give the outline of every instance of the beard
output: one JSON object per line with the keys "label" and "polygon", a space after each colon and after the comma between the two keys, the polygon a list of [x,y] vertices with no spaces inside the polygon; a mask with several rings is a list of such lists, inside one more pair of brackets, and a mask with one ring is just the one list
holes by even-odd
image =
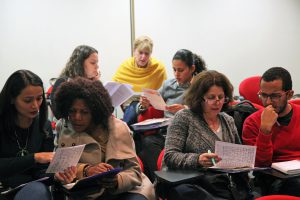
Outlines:
{"label": "beard", "polygon": [[284,112],[288,104],[286,99],[284,106],[283,104],[283,106],[282,106],[278,112],[278,116],[279,115]]}

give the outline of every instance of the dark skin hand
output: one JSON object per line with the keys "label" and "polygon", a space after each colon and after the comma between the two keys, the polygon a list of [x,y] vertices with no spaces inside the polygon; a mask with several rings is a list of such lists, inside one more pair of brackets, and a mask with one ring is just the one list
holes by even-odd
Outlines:
{"label": "dark skin hand", "polygon": [[[110,165],[106,163],[98,163],[100,164],[94,165],[92,166],[87,169],[87,175],[90,176],[94,175],[111,170],[113,169],[113,166]],[[110,189],[117,188],[118,184],[118,182],[117,175],[116,175],[112,177],[107,177],[102,179],[101,182],[102,187]]]}

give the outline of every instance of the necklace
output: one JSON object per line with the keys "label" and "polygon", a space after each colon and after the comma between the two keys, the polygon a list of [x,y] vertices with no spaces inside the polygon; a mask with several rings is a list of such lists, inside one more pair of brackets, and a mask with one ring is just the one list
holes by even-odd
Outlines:
{"label": "necklace", "polygon": [[28,154],[29,153],[27,149],[27,147],[29,136],[29,129],[28,127],[28,132],[25,145],[23,146],[25,147],[21,147],[20,143],[18,139],[18,135],[17,135],[16,131],[14,132],[16,137],[17,144],[20,151],[18,153],[17,151],[17,156],[20,157],[22,157]]}
{"label": "necklace", "polygon": [[219,129],[220,123],[218,117],[217,120],[213,121],[215,120],[206,120],[207,123],[210,129],[214,132],[215,132]]}

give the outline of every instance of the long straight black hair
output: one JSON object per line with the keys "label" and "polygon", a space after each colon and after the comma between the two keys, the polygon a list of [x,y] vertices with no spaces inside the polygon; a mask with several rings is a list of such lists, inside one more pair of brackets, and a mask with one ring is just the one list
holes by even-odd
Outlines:
{"label": "long straight black hair", "polygon": [[19,96],[23,89],[30,85],[34,86],[38,86],[42,87],[43,91],[43,99],[42,103],[40,107],[38,118],[39,118],[39,129],[46,134],[45,128],[45,124],[48,116],[47,112],[47,108],[44,90],[42,81],[39,76],[28,70],[18,70],[11,75],[7,80],[0,94],[0,127],[3,133],[8,134],[15,130],[16,126],[15,122],[17,118],[18,113],[15,106],[12,102]]}

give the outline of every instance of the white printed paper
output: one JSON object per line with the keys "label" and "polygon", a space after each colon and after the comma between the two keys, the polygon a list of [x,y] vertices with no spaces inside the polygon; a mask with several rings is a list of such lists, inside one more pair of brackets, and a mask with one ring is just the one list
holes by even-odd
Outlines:
{"label": "white printed paper", "polygon": [[224,142],[218,141],[216,141],[215,148],[215,152],[218,156],[222,158],[222,160],[221,161],[217,163],[215,167],[222,168],[243,168],[247,167],[250,168],[254,168],[256,152],[256,146],[242,145]]}
{"label": "white printed paper", "polygon": [[115,107],[119,106],[131,97],[134,93],[133,89],[132,91],[132,86],[128,84],[123,84],[115,82],[107,82],[104,86],[107,90],[108,91],[111,98],[112,103],[113,107]]}
{"label": "white printed paper", "polygon": [[143,88],[142,91],[143,91],[143,95],[149,100],[151,105],[156,109],[159,110],[164,110],[162,111],[166,110],[166,104],[164,100],[160,94],[157,90],[147,89],[148,88]]}
{"label": "white printed paper", "polygon": [[85,144],[83,145],[74,146],[72,147],[58,148],[56,151],[52,161],[51,162],[46,172],[47,173],[51,173],[62,172],[69,167],[77,165],[85,146]]}

